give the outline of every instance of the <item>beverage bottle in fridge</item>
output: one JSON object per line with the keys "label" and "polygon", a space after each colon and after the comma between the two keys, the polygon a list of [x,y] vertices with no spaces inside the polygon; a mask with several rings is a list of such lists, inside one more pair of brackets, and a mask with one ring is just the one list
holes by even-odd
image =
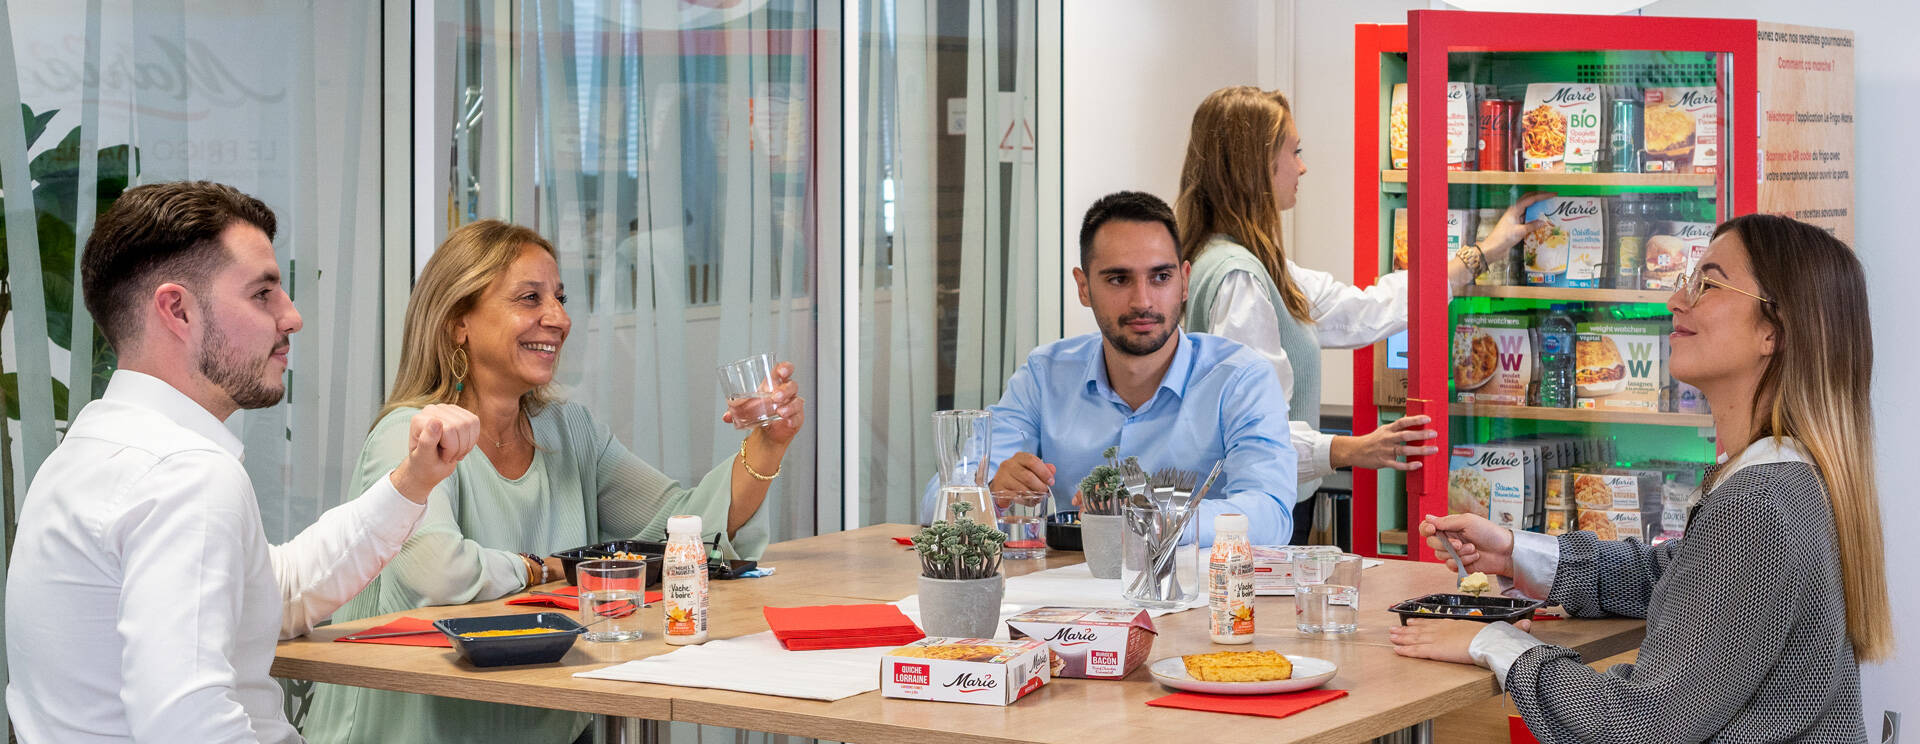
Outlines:
{"label": "beverage bottle in fridge", "polygon": [[669,518],[667,529],[668,539],[664,557],[662,574],[663,594],[664,640],[670,645],[689,645],[705,643],[708,636],[708,607],[709,595],[706,547],[702,541],[702,521],[699,515],[681,515]]}
{"label": "beverage bottle in fridge", "polygon": [[1222,644],[1248,644],[1254,639],[1254,566],[1248,537],[1249,521],[1246,515],[1229,513],[1215,516],[1215,539],[1209,561],[1209,625],[1212,642]]}
{"label": "beverage bottle in fridge", "polygon": [[1574,324],[1564,304],[1554,304],[1541,325],[1541,349],[1540,358],[1543,377],[1539,389],[1539,406],[1553,408],[1570,408],[1574,406]]}
{"label": "beverage bottle in fridge", "polygon": [[1623,289],[1638,289],[1640,285],[1640,273],[1644,263],[1644,245],[1647,235],[1647,230],[1642,203],[1631,195],[1624,196],[1614,216],[1613,231],[1613,287]]}

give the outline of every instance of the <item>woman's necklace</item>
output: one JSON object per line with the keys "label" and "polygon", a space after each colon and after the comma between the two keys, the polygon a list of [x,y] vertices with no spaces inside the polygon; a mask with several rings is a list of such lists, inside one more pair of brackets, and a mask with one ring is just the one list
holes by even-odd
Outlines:
{"label": "woman's necklace", "polygon": [[494,443],[496,450],[504,450],[508,443],[517,443],[520,438],[519,431],[520,415],[516,413],[513,424],[510,428],[510,434],[508,438],[504,440],[495,438],[490,434],[486,435],[488,439]]}

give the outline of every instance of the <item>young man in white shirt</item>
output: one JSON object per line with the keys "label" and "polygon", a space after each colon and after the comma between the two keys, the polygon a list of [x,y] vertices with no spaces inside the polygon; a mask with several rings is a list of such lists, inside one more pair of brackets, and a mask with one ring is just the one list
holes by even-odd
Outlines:
{"label": "young man in white shirt", "polygon": [[456,406],[430,406],[413,420],[407,460],[365,494],[329,511],[286,545],[267,545],[253,489],[241,464],[242,444],[222,423],[237,409],[269,407],[283,396],[289,336],[301,328],[300,315],[283,289],[273,247],[274,213],[258,200],[219,183],[178,181],[129,189],[97,222],[81,261],[86,305],[116,351],[119,363],[105,394],[76,415],[66,437],[34,475],[21,514],[6,588],[7,708],[23,742],[297,742],[301,738],[283,714],[280,688],[268,675],[276,640],[304,634],[364,587],[403,544],[424,512],[428,493],[475,444],[478,418]]}

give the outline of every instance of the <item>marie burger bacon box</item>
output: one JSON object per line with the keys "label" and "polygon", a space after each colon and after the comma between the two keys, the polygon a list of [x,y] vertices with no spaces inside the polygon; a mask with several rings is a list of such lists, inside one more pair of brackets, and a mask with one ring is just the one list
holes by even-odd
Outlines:
{"label": "marie burger bacon box", "polygon": [[1015,639],[1032,638],[1046,643],[1052,654],[1052,676],[1057,677],[1104,679],[1122,679],[1143,662],[1151,650],[1156,634],[1149,615],[1144,610],[1059,607],[1044,607],[1019,614],[1007,620],[1010,636]]}
{"label": "marie burger bacon box", "polygon": [[881,661],[881,689],[884,697],[1006,706],[1046,684],[1051,678],[1050,652],[1045,642],[1033,639],[1006,641],[999,640],[928,637],[889,652]]}

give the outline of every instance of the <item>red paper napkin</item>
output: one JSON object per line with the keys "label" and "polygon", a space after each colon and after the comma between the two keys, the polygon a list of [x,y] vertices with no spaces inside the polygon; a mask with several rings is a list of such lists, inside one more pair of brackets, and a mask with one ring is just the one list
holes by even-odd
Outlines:
{"label": "red paper napkin", "polygon": [[[540,595],[526,595],[507,600],[504,604],[517,605],[548,606],[571,611],[579,611],[577,596],[579,590],[577,586],[569,586],[552,590],[554,593],[570,595],[577,598],[565,598]],[[663,594],[658,591],[647,591],[644,595],[644,602],[648,604],[661,601]]]}
{"label": "red paper napkin", "polygon": [[1148,706],[1282,718],[1346,696],[1349,691],[1316,689],[1296,692],[1267,695],[1221,695],[1181,692],[1147,701]]}
{"label": "red paper napkin", "polygon": [[894,606],[886,604],[863,604],[792,607],[763,607],[763,614],[776,638],[789,650],[802,650],[903,645],[925,637],[918,627]]}
{"label": "red paper napkin", "polygon": [[[390,623],[360,631],[335,639],[336,642],[344,642],[429,647],[452,648],[452,642],[448,637],[434,628],[430,620],[411,617],[403,617]],[[434,632],[426,634],[367,639],[356,639],[351,636],[414,631],[430,629]]]}
{"label": "red paper napkin", "polygon": [[909,537],[893,537],[892,539],[897,543],[903,545],[911,546],[914,544],[912,539]]}

